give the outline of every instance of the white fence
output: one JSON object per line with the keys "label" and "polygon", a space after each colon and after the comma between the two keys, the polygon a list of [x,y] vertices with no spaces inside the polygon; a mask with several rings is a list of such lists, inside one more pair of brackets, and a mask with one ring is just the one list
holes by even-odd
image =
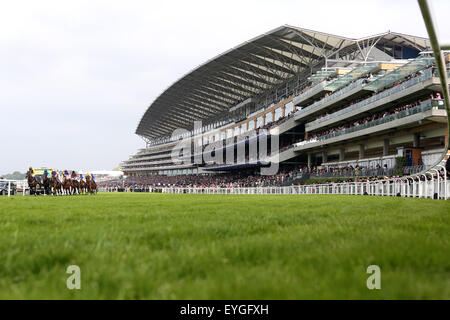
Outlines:
{"label": "white fence", "polygon": [[[408,177],[367,182],[359,182],[337,183],[308,185],[279,187],[230,188],[186,188],[166,187],[143,189],[126,189],[125,191],[139,190],[139,192],[144,192],[174,194],[212,194],[235,195],[259,195],[263,194],[292,195],[327,195],[331,194],[350,195],[398,196],[403,197],[412,197],[436,199],[450,199],[450,185],[446,179],[427,176],[423,175],[423,179]],[[104,188],[98,190],[105,192],[116,192],[118,188]]]}
{"label": "white fence", "polygon": [[400,196],[401,197],[412,197],[438,199],[450,199],[450,185],[444,180],[436,181],[438,180],[417,181],[410,179],[404,180],[387,180],[371,182],[356,182],[310,185],[283,187],[234,188],[171,188],[153,189],[152,192],[195,194],[231,194],[240,195],[244,194],[253,195],[263,194],[296,195],[327,195],[331,194],[350,195]]}
{"label": "white fence", "polygon": [[14,194],[18,192],[22,193],[22,195],[25,195],[26,191],[28,189],[28,184],[26,180],[12,180],[0,179],[0,195],[3,195],[2,193],[6,193],[7,194],[3,194],[9,197]]}
{"label": "white fence", "polygon": [[[445,178],[423,174],[412,177],[406,177],[366,182],[354,182],[322,184],[281,187],[228,188],[148,188],[147,192],[190,194],[212,194],[241,195],[245,194],[250,195],[266,194],[291,195],[326,195],[330,194],[351,195],[399,196],[404,197],[412,197],[438,199],[450,199],[450,184]],[[26,180],[15,181],[13,180],[0,180],[3,185],[6,184],[7,195],[11,196],[14,190],[13,185],[16,185],[17,190],[24,196],[29,187]],[[115,188],[100,188],[99,191],[108,192],[113,192],[118,190]]]}

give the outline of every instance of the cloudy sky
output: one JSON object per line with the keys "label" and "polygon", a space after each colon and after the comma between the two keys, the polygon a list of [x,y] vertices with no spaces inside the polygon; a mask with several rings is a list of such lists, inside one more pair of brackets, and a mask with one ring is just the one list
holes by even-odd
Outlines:
{"label": "cloudy sky", "polygon": [[[35,167],[48,166],[59,168],[100,169],[112,169],[145,144],[134,132],[141,116],[156,97],[181,76],[207,60],[243,42],[279,26],[287,24],[355,38],[383,32],[389,30],[426,37],[426,32],[416,0],[375,0],[371,1],[351,0],[284,0],[170,1],[116,1],[88,0],[28,1],[17,0],[2,2],[0,16],[0,174],[18,170],[24,172],[31,165]],[[433,4],[442,38],[450,40],[450,25],[444,14],[450,12],[450,0],[433,0]]]}

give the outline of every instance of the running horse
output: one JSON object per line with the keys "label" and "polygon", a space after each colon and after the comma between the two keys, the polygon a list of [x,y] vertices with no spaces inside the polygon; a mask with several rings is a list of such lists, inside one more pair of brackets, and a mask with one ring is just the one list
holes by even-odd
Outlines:
{"label": "running horse", "polygon": [[52,185],[51,184],[51,180],[49,176],[47,171],[45,171],[43,177],[43,181],[42,186],[43,184],[45,194],[50,195],[51,193],[51,189]]}
{"label": "running horse", "polygon": [[53,189],[53,194],[56,195],[62,195],[62,184],[57,177],[53,171],[52,174],[50,181],[51,181],[51,186]]}
{"label": "running horse", "polygon": [[62,186],[65,194],[68,195],[72,195],[72,184],[70,179],[65,176],[64,175]]}
{"label": "running horse", "polygon": [[79,188],[80,194],[85,194],[87,191],[87,185],[85,181],[81,178],[79,182]]}
{"label": "running horse", "polygon": [[95,181],[95,180],[92,179],[91,182],[91,189],[93,193],[97,194],[98,190],[97,185]]}
{"label": "running horse", "polygon": [[86,176],[86,183],[88,192],[91,194],[97,193],[97,185],[93,179],[89,176]]}
{"label": "running horse", "polygon": [[37,187],[42,185],[42,184],[39,179],[38,179],[32,175],[31,170],[28,170],[26,174],[27,179],[29,188],[30,188],[30,195],[34,193],[35,196],[37,196]]}
{"label": "running horse", "polygon": [[74,179],[72,179],[71,182],[73,194],[75,194],[76,191],[76,194],[80,194],[80,184],[78,180]]}

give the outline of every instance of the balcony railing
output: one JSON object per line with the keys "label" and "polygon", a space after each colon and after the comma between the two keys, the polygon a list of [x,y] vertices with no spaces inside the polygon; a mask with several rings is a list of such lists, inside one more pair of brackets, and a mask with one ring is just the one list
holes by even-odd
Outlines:
{"label": "balcony railing", "polygon": [[306,97],[314,94],[321,91],[324,87],[330,83],[329,81],[324,81],[317,83],[317,84],[308,90],[296,97],[295,97],[293,101],[294,105],[295,105],[301,101]]}
{"label": "balcony railing", "polygon": [[[398,171],[394,168],[375,168],[371,169],[362,167],[364,168],[359,168],[333,169],[326,172],[318,172],[310,174],[310,178],[340,178],[363,177],[374,177],[393,176],[398,174]],[[409,175],[416,174],[425,170],[429,169],[429,167],[423,166],[405,166],[402,170],[402,175]]]}
{"label": "balcony railing", "polygon": [[295,146],[301,146],[307,144],[321,141],[347,134],[365,129],[383,124],[422,112],[424,112],[432,109],[432,99],[420,103],[418,106],[412,107],[406,110],[400,111],[396,113],[384,116],[384,117],[359,125],[344,129],[335,131],[335,132],[318,137],[305,141],[300,142]]}
{"label": "balcony railing", "polygon": [[331,114],[311,122],[310,125],[318,124],[333,118],[335,118],[341,115],[357,109],[361,108],[374,102],[396,93],[406,89],[419,83],[427,80],[433,77],[432,71],[430,67],[430,69],[425,70],[423,74],[419,76],[406,81],[397,86],[390,89],[386,90],[367,99]]}
{"label": "balcony railing", "polygon": [[316,102],[311,105],[300,110],[295,114],[298,115],[314,109],[319,107],[332,100],[337,99],[341,96],[353,89],[363,84],[364,80],[365,79],[359,79],[342,89],[326,97],[321,100]]}

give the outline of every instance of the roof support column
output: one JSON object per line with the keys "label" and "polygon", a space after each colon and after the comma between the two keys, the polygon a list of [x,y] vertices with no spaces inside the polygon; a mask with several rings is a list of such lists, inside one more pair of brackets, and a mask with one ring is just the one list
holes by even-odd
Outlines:
{"label": "roof support column", "polygon": [[359,159],[364,159],[365,155],[365,144],[360,144],[359,147]]}
{"label": "roof support column", "polygon": [[384,139],[383,144],[383,156],[388,156],[389,152],[389,149],[390,143],[389,139]]}
{"label": "roof support column", "polygon": [[339,161],[344,161],[345,159],[345,148],[340,148],[339,153]]}
{"label": "roof support column", "polygon": [[414,132],[413,141],[413,147],[418,148],[416,147],[420,147],[420,132],[416,132],[415,134]]}
{"label": "roof support column", "polygon": [[322,163],[327,163],[328,161],[328,152],[327,150],[323,150],[322,153]]}

